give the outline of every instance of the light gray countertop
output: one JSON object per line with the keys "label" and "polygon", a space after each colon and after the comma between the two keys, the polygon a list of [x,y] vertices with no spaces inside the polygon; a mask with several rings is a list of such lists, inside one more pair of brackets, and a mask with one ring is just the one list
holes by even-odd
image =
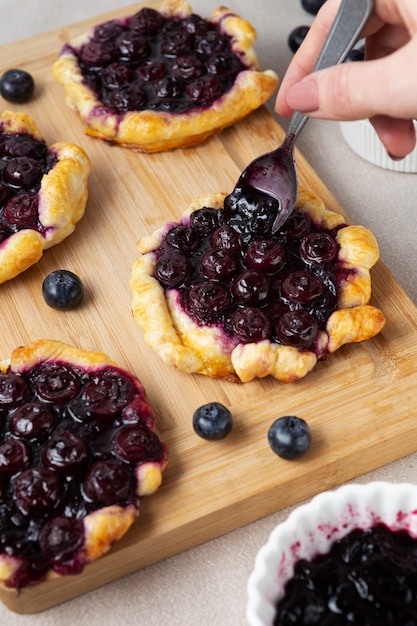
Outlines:
{"label": "light gray countertop", "polygon": [[[19,616],[9,611],[0,602],[0,623],[9,626],[64,626],[75,625],[102,626],[136,624],[147,626],[239,626],[245,624],[246,584],[257,552],[278,522],[286,518],[290,509],[286,509],[196,548],[37,615]],[[382,260],[417,305],[417,283],[414,272],[414,261],[417,257],[417,241],[415,223],[417,188],[417,175],[397,173],[381,169],[357,157],[345,142],[338,123],[312,120],[307,124],[298,142],[300,150],[354,222],[371,228],[378,240]],[[122,0],[19,0],[18,4],[7,0],[0,0],[0,44],[8,43],[131,4]],[[248,19],[255,27],[258,34],[257,51],[262,67],[275,69],[282,78],[291,56],[287,43],[288,33],[297,25],[310,23],[311,17],[302,10],[299,0],[231,0],[226,4]],[[359,478],[354,482],[367,482],[373,479],[385,479],[395,481],[415,481],[417,453]],[[208,17],[218,4],[206,0],[193,0],[194,12]],[[272,111],[273,99],[267,105]],[[284,127],[285,120],[278,119]]]}

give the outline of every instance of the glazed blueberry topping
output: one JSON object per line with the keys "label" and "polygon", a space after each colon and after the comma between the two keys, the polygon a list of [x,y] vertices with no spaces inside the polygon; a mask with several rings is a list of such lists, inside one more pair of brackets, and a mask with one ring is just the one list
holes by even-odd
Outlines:
{"label": "glazed blueberry topping", "polygon": [[119,459],[130,464],[135,464],[151,461],[156,461],[160,459],[162,455],[161,443],[155,433],[145,427],[136,424],[125,426],[118,431],[113,441],[113,451]]}
{"label": "glazed blueberry topping", "polygon": [[11,475],[27,466],[31,459],[29,445],[24,441],[10,437],[4,439],[0,444],[0,475]]}
{"label": "glazed blueberry topping", "polygon": [[311,443],[311,434],[308,424],[302,419],[295,416],[284,416],[274,421],[268,432],[268,441],[271,448],[277,455],[285,459],[290,460],[298,458],[306,453],[310,447]]}
{"label": "glazed blueberry topping", "polygon": [[200,407],[194,412],[192,421],[194,430],[199,436],[207,440],[219,440],[225,438],[230,432],[232,428],[232,416],[230,410],[219,402],[211,402]]}
{"label": "glazed blueberry topping", "polygon": [[[57,517],[48,521],[43,528],[40,534],[39,541],[42,552],[48,561],[55,563],[55,569],[59,572],[65,573],[65,563],[71,560],[73,557],[82,546],[84,541],[84,529],[82,521],[73,518],[63,517]],[[74,567],[70,569],[74,572]]]}
{"label": "glazed blueberry topping", "polygon": [[49,274],[44,280],[42,286],[42,294],[47,304],[52,308],[59,310],[70,310],[76,307],[82,302],[84,295],[84,288],[81,279],[74,273],[68,270],[55,270]]}
{"label": "glazed blueberry topping", "polygon": [[16,436],[24,439],[33,440],[45,440],[52,429],[56,418],[50,406],[37,402],[29,402],[19,407],[14,413],[10,422],[10,430]]}
{"label": "glazed blueberry topping", "polygon": [[318,323],[314,316],[304,309],[287,311],[282,314],[278,321],[277,330],[279,339],[285,344],[298,348],[309,348],[313,343],[317,335],[318,329]]}
{"label": "glazed blueberry topping", "polygon": [[44,465],[58,473],[69,475],[75,474],[87,461],[89,456],[89,452],[86,444],[79,436],[72,432],[69,431],[65,432],[58,432],[51,436],[44,449],[42,455],[42,461]]}
{"label": "glazed blueberry topping", "polygon": [[48,151],[46,144],[26,134],[13,134],[5,132],[0,128],[0,242],[5,240],[12,234],[22,229],[29,228],[44,232],[44,227],[39,223],[38,204],[38,195],[42,178],[56,164],[56,157],[53,153]]}
{"label": "glazed blueberry topping", "polygon": [[237,310],[233,315],[231,319],[231,327],[234,334],[237,337],[244,343],[261,341],[261,340],[269,338],[271,330],[270,322],[267,316],[261,309],[254,307],[246,307]]}
{"label": "glazed blueberry topping", "polygon": [[25,102],[32,97],[34,90],[34,81],[32,76],[26,71],[18,69],[12,69],[5,72],[0,78],[0,95],[6,100],[17,104]]}
{"label": "glazed blueberry topping", "polygon": [[127,499],[131,490],[131,486],[130,482],[131,478],[129,469],[116,461],[111,460],[107,461],[99,461],[90,468],[85,477],[83,485],[84,494],[90,502],[96,502],[102,505],[110,505],[115,503],[115,501],[123,501]]}
{"label": "glazed blueberry topping", "polygon": [[102,103],[117,112],[146,109],[181,112],[197,107],[207,107],[231,88],[237,76],[245,67],[239,57],[233,53],[230,38],[219,31],[217,26],[194,14],[185,18],[167,18],[151,8],[143,8],[130,18],[118,21],[114,20],[96,27],[90,40],[80,48],[72,51],[76,56],[86,84],[95,92]]}
{"label": "glazed blueberry topping", "polygon": [[286,584],[284,597],[277,604],[274,626],[335,625],[354,624],[360,626],[410,626],[416,623],[417,589],[417,541],[405,531],[393,531],[381,523],[367,530],[355,529],[333,545],[327,554],[319,554],[310,560],[300,559],[295,565],[293,577]]}
{"label": "glazed blueberry topping", "polygon": [[55,473],[48,469],[41,467],[31,467],[20,472],[12,481],[12,488],[13,498],[20,510],[25,514],[31,514],[36,516],[40,516],[48,512],[56,507],[61,498],[62,492],[62,487],[60,479]]}
{"label": "glazed blueberry topping", "polygon": [[245,194],[243,188],[225,198],[224,211],[204,207],[195,211],[180,223],[170,225],[155,255],[154,275],[164,289],[177,289],[183,306],[198,324],[220,325],[228,336],[244,343],[256,342],[265,339],[304,350],[314,349],[317,333],[325,327],[328,318],[337,309],[338,293],[338,278],[343,273],[338,268],[339,245],[336,240],[337,229],[327,230],[315,225],[308,216],[296,211],[277,232],[273,232],[277,207],[259,194]]}
{"label": "glazed blueberry topping", "polygon": [[63,574],[77,573],[85,567],[81,556],[75,557],[84,541],[83,516],[103,506],[137,504],[138,497],[134,493],[133,469],[138,465],[149,461],[162,462],[165,457],[165,449],[154,432],[153,414],[142,388],[131,376],[115,367],[108,366],[100,370],[90,371],[67,363],[46,361],[19,375],[11,372],[0,375],[0,478],[1,482],[0,505],[0,552],[23,558],[26,564],[9,583],[19,588],[39,578],[50,567]]}

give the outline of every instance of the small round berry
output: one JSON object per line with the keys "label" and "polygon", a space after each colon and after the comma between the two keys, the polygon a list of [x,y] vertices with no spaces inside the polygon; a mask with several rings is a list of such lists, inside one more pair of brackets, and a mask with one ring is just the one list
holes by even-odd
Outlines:
{"label": "small round berry", "polygon": [[48,405],[38,402],[29,402],[21,406],[14,412],[10,422],[10,429],[13,434],[24,439],[32,441],[41,441],[47,438],[51,431],[55,423],[56,419],[52,408]]}
{"label": "small round berry", "polygon": [[264,274],[255,270],[246,270],[241,274],[232,282],[230,290],[236,303],[242,306],[248,306],[259,307],[267,304],[270,296],[270,285],[268,280]]}
{"label": "small round berry", "polygon": [[42,552],[47,558],[53,562],[62,563],[67,561],[72,558],[79,549],[83,546],[84,540],[84,526],[82,521],[75,518],[71,518],[62,516],[51,519],[47,522],[40,532],[39,541]]}
{"label": "small round berry", "polygon": [[230,303],[230,298],[228,290],[218,283],[211,281],[205,281],[192,286],[189,291],[188,298],[188,304],[190,312],[198,318],[203,318],[209,320],[214,319],[229,307]]}
{"label": "small round berry", "polygon": [[34,81],[32,76],[26,71],[18,69],[10,69],[3,74],[0,79],[0,93],[3,98],[8,101],[16,104],[25,102],[29,100],[33,94],[34,90]]}
{"label": "small round berry", "polygon": [[10,437],[4,439],[0,445],[0,476],[5,475],[11,475],[21,470],[28,465],[31,457],[30,448],[28,444],[21,440]]}
{"label": "small round berry", "polygon": [[311,434],[310,429],[306,421],[295,416],[286,416],[276,419],[268,430],[268,441],[271,448],[277,455],[284,459],[291,460],[298,458],[307,452],[311,444]]}
{"label": "small round berry", "polygon": [[181,254],[167,254],[162,255],[155,264],[154,275],[164,288],[170,289],[178,287],[183,283],[190,273],[191,269],[190,264],[185,256]]}
{"label": "small round berry", "polygon": [[298,310],[291,310],[284,313],[280,318],[277,325],[278,337],[284,344],[297,348],[306,349],[310,348],[317,336],[318,330],[318,324],[316,318],[303,308]]}
{"label": "small round berry", "polygon": [[365,52],[364,47],[358,47],[360,48],[355,48],[349,52],[349,53],[346,59],[346,62],[352,62],[363,61],[365,57]]}
{"label": "small round berry", "polygon": [[24,399],[28,395],[29,389],[24,377],[17,374],[7,373],[0,375],[0,409],[10,409],[19,406]]}
{"label": "small round berry", "polygon": [[130,470],[125,466],[113,461],[99,461],[91,467],[84,480],[83,487],[85,495],[90,501],[106,505],[110,505],[126,499],[130,493],[131,483]]}
{"label": "small round berry", "polygon": [[130,464],[135,465],[151,461],[159,461],[163,455],[162,445],[159,440],[156,434],[144,426],[132,424],[125,426],[118,431],[113,441],[112,448],[115,455],[121,460]]}
{"label": "small round berry", "polygon": [[317,14],[319,10],[326,1],[327,0],[301,0],[301,4],[304,10],[313,15]]}
{"label": "small round berry", "polygon": [[288,37],[288,44],[291,51],[295,53],[301,45],[309,31],[310,27],[305,25],[301,26],[298,26],[291,31]]}
{"label": "small round berry", "polygon": [[42,294],[47,304],[52,308],[59,310],[71,310],[78,306],[81,302],[84,296],[84,290],[83,285],[79,277],[69,270],[57,270],[50,273],[45,279],[42,286]]}
{"label": "small round berry", "polygon": [[18,506],[22,512],[37,515],[41,515],[55,508],[61,498],[62,492],[62,488],[60,480],[56,474],[50,470],[42,467],[32,467],[22,471],[16,476],[13,482],[13,496]]}
{"label": "small round berry", "polygon": [[76,397],[81,387],[81,382],[74,370],[64,364],[54,363],[47,363],[39,371],[34,383],[34,388],[37,395],[43,402],[62,405]]}
{"label": "small round berry", "polygon": [[247,343],[260,341],[269,337],[271,330],[269,319],[262,310],[255,307],[246,307],[237,310],[231,318],[231,325],[233,333],[242,341]]}
{"label": "small round berry", "polygon": [[60,474],[72,475],[80,471],[80,467],[84,465],[88,458],[88,450],[86,445],[80,437],[71,432],[60,432],[53,435],[49,440],[42,454],[42,460],[44,465]]}
{"label": "small round berry", "polygon": [[228,435],[232,428],[232,416],[230,410],[223,405],[217,402],[211,402],[200,407],[193,413],[193,428],[197,435],[207,440],[219,440],[224,438]]}

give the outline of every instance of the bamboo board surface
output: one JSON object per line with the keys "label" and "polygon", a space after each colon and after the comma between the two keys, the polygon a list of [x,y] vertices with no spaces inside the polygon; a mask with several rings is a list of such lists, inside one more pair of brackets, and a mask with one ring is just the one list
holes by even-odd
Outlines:
{"label": "bamboo board surface", "polygon": [[[0,101],[0,107],[31,113],[48,143],[71,140],[86,148],[92,162],[87,210],[73,235],[60,245],[47,251],[37,265],[1,287],[2,321],[0,328],[1,358],[8,358],[14,347],[41,337],[58,339],[83,348],[102,351],[141,378],[155,411],[159,433],[169,446],[171,458],[159,493],[142,502],[141,516],[129,533],[104,557],[76,577],[53,577],[19,593],[0,586],[0,599],[12,610],[24,614],[40,611],[227,532],[399,458],[417,449],[417,422],[414,415],[415,362],[417,355],[417,310],[380,260],[373,270],[373,303],[384,311],[388,322],[382,333],[371,341],[344,347],[314,369],[303,381],[283,386],[270,378],[241,385],[182,374],[165,364],[144,344],[142,334],[131,315],[131,294],[128,284],[136,253],[135,242],[169,220],[175,220],[195,197],[213,191],[231,191],[242,169],[256,156],[274,148],[284,136],[281,128],[264,107],[239,124],[195,148],[145,156],[86,137],[78,118],[65,106],[63,90],[52,78],[51,66],[64,42],[99,21],[138,10],[136,6],[1,48],[2,68],[20,67],[32,72],[38,89],[32,102],[18,106]],[[282,461],[269,450],[266,433],[274,418],[293,413],[309,421],[314,443],[308,455],[297,462]],[[81,277],[88,293],[82,306],[72,312],[58,312],[46,307],[40,290],[45,275],[57,268],[71,269]],[[235,428],[224,441],[208,443],[192,433],[192,412],[203,403],[215,400],[228,405],[234,416]],[[321,197],[330,209],[344,212],[300,153],[296,154],[301,183]]]}

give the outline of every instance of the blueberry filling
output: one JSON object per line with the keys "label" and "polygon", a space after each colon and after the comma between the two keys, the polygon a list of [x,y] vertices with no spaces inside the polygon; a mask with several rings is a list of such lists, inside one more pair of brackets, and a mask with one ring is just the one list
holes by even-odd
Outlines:
{"label": "blueberry filling", "polygon": [[85,82],[96,94],[99,101],[112,110],[119,113],[146,109],[179,113],[198,107],[207,107],[231,88],[239,72],[246,69],[239,57],[232,51],[232,39],[219,31],[218,26],[194,14],[184,19],[175,17],[169,18],[150,8],[144,8],[131,17],[107,22],[96,27],[89,41],[77,49],[69,49],[76,57]]}
{"label": "blueberry filling", "polygon": [[101,506],[137,504],[133,474],[134,467],[148,461],[162,462],[165,450],[153,429],[153,417],[145,397],[128,375],[114,366],[92,372],[64,363],[44,363],[21,374],[7,373],[0,376],[0,553],[22,558],[25,563],[8,583],[19,588],[38,579],[51,567],[60,573],[78,573],[85,566],[78,551],[84,540],[83,517]]}
{"label": "blueberry filling", "polygon": [[320,554],[309,561],[302,559],[295,564],[294,574],[286,584],[284,597],[278,602],[274,626],[334,625],[355,624],[362,626],[401,626],[417,624],[417,541],[405,531],[392,531],[384,525],[380,524],[367,530],[356,529],[334,544],[327,554]]}
{"label": "blueberry filling", "polygon": [[39,221],[38,206],[38,195],[42,178],[57,162],[56,155],[49,151],[45,143],[23,133],[12,134],[0,130],[0,241],[4,241],[12,234],[20,230],[28,228],[36,230],[43,233],[45,229]]}
{"label": "blueberry filling", "polygon": [[206,207],[193,212],[189,219],[170,226],[155,254],[154,275],[165,290],[178,289],[181,304],[188,314],[200,325],[219,324],[228,336],[239,343],[257,342],[264,339],[302,349],[312,349],[319,330],[324,328],[329,317],[338,307],[339,280],[345,276],[345,271],[337,262],[339,246],[336,240],[337,229],[329,230],[316,226],[306,214],[296,211],[277,232],[273,228],[276,211],[273,201],[257,195],[236,196],[236,191],[225,199],[224,210],[216,210]]}

